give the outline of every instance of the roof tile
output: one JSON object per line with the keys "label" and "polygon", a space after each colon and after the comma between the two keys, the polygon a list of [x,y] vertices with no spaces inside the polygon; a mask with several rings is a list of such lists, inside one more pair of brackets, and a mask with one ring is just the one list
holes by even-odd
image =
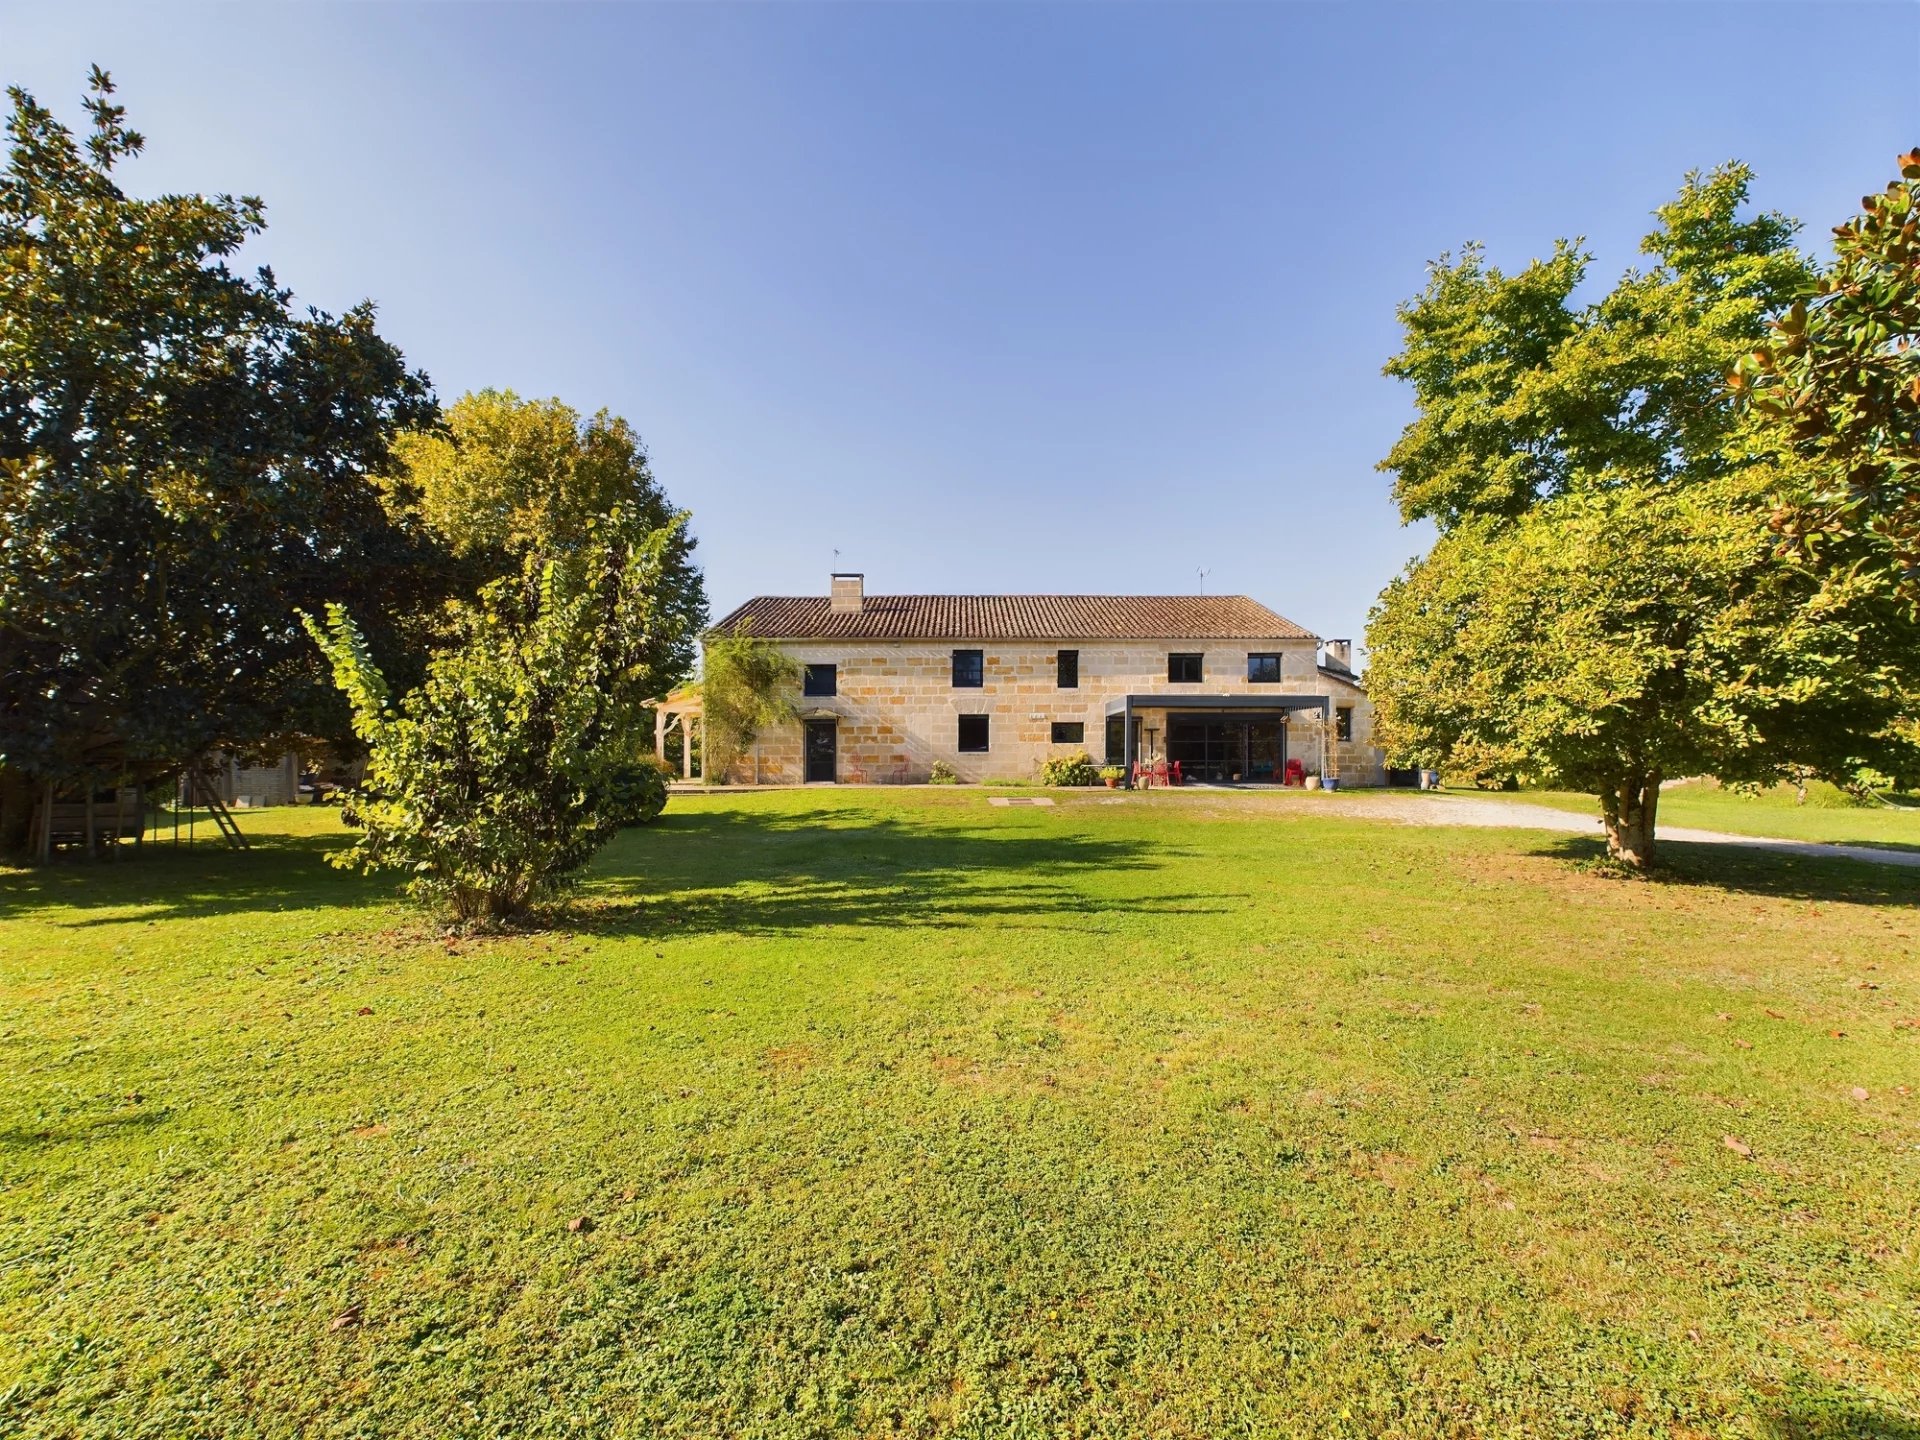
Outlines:
{"label": "roof tile", "polygon": [[1133,639],[1146,640],[1313,639],[1312,633],[1246,596],[1105,595],[869,595],[858,612],[833,612],[828,596],[757,597],[736,608],[713,628],[719,632],[744,627],[767,639],[1018,640]]}

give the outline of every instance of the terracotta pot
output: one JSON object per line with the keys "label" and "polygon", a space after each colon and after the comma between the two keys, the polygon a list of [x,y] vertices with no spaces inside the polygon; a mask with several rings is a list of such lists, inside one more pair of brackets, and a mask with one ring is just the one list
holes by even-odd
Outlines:
{"label": "terracotta pot", "polygon": [[1117,788],[1118,782],[1118,777],[1108,777],[1103,780],[1107,788],[1112,789]]}

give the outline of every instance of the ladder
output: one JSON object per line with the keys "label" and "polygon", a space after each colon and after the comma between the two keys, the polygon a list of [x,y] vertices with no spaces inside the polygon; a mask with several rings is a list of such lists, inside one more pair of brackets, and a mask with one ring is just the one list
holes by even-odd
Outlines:
{"label": "ladder", "polygon": [[189,763],[185,770],[186,788],[186,801],[189,812],[197,804],[207,809],[211,817],[228,845],[235,850],[248,850],[249,843],[230,811],[220,797],[217,785],[208,774],[203,759]]}

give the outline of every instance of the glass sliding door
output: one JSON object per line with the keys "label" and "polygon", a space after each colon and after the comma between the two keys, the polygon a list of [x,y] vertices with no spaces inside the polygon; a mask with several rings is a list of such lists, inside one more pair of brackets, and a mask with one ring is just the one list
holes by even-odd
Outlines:
{"label": "glass sliding door", "polygon": [[1286,748],[1286,723],[1283,715],[1263,715],[1247,718],[1218,718],[1188,714],[1169,716],[1167,735],[1167,759],[1180,764],[1184,778],[1220,783],[1278,783],[1283,779]]}
{"label": "glass sliding door", "polygon": [[1250,783],[1277,784],[1283,781],[1287,730],[1285,718],[1266,718],[1249,722],[1246,726],[1247,746],[1247,766],[1245,777]]}

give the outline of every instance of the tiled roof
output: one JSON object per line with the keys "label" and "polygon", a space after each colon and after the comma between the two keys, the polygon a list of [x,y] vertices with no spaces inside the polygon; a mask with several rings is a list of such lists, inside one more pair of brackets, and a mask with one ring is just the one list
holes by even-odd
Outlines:
{"label": "tiled roof", "polygon": [[1011,640],[1137,639],[1142,640],[1313,639],[1312,633],[1245,596],[1083,595],[868,595],[857,613],[835,613],[827,596],[755,597],[723,618],[713,629],[723,632],[744,625],[756,635],[769,639]]}

